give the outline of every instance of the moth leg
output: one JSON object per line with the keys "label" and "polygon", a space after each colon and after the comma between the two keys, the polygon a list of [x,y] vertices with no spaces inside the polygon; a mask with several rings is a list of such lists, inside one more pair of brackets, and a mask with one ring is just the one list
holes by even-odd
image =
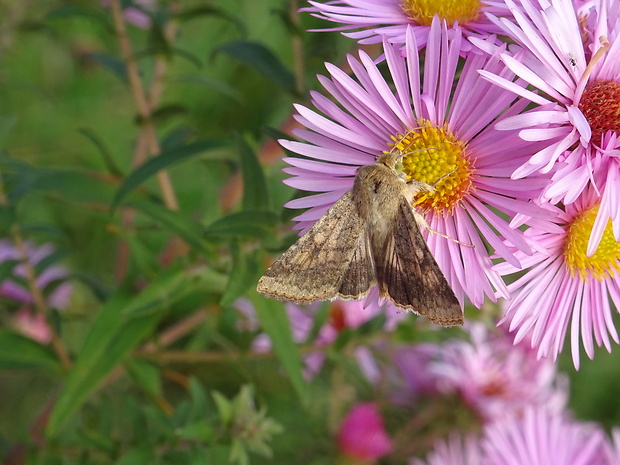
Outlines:
{"label": "moth leg", "polygon": [[419,213],[412,207],[412,211],[417,224],[422,228],[424,228],[431,233],[435,234],[459,244],[464,246],[473,248],[475,246],[471,244],[464,243],[442,233],[431,228],[427,221],[425,220],[424,216]]}

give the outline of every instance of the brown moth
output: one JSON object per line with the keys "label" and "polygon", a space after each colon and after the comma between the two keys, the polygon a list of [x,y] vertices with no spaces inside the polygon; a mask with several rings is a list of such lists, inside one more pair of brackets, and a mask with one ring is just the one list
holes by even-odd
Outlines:
{"label": "brown moth", "polygon": [[402,157],[396,150],[380,156],[375,165],[361,166],[357,171],[353,186],[294,244],[268,269],[258,282],[257,290],[266,297],[304,305],[319,300],[358,300],[366,296],[373,285],[378,286],[381,297],[390,299],[395,306],[427,317],[430,321],[443,326],[463,325],[463,312],[455,295],[432,255],[420,231],[416,217],[426,224],[421,216],[413,210],[411,203],[416,193],[433,191],[435,187],[419,181],[405,181],[394,167]]}

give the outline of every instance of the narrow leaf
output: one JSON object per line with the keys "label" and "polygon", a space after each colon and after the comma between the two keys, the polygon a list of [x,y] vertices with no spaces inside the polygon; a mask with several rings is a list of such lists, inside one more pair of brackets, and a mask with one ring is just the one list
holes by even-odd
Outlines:
{"label": "narrow leaf", "polygon": [[251,287],[255,285],[258,271],[258,262],[255,253],[244,253],[238,243],[238,241],[234,241],[231,247],[232,251],[232,268],[228,283],[220,301],[221,307],[228,307]]}
{"label": "narrow leaf", "polygon": [[272,347],[279,359],[286,373],[299,397],[303,404],[307,404],[309,397],[308,383],[303,376],[299,350],[293,339],[291,329],[291,323],[285,310],[281,303],[254,294],[253,302],[255,306],[256,313],[262,327],[270,338],[272,343]]}
{"label": "narrow leaf", "polygon": [[181,147],[177,147],[164,151],[157,156],[150,159],[135,170],[126,178],[119,188],[112,203],[113,208],[117,206],[132,191],[156,173],[173,165],[209,150],[225,147],[229,142],[224,139],[198,141]]}
{"label": "narrow leaf", "polygon": [[0,330],[0,369],[31,368],[39,368],[55,372],[60,372],[60,366],[57,359],[50,350],[46,347],[25,336],[4,330]]}
{"label": "narrow leaf", "polygon": [[201,225],[187,217],[183,212],[171,210],[156,202],[145,199],[134,199],[125,203],[125,205],[132,207],[151,218],[159,222],[170,230],[178,235],[191,246],[200,251],[204,250],[204,246]]}
{"label": "narrow leaf", "polygon": [[50,436],[54,436],[78,408],[87,400],[89,396],[115,367],[122,362],[132,349],[153,331],[164,310],[181,297],[181,290],[188,277],[181,273],[175,272],[165,276],[154,282],[139,295],[131,299],[119,294],[112,297],[101,310],[91,327],[72,369],[67,377],[65,385],[51,413],[46,432]]}
{"label": "narrow leaf", "polygon": [[247,31],[246,25],[235,16],[229,14],[222,9],[208,6],[200,6],[198,7],[188,8],[173,15],[181,21],[187,21],[195,19],[201,16],[215,16],[232,22],[244,35]]}
{"label": "narrow leaf", "polygon": [[277,222],[277,216],[274,212],[256,211],[245,211],[243,212],[230,214],[216,221],[207,227],[204,233],[207,238],[213,238],[225,236],[268,237],[273,234],[273,227]]}
{"label": "narrow leaf", "polygon": [[295,94],[295,81],[293,73],[286,67],[282,63],[269,49],[259,43],[247,41],[233,41],[225,44],[217,49],[216,52],[223,52],[235,58],[245,64],[253,68],[260,73],[273,82],[279,85],[289,92]]}
{"label": "narrow leaf", "polygon": [[240,135],[237,139],[242,166],[242,170],[244,182],[243,199],[243,210],[267,210],[270,205],[268,193],[268,188],[262,168],[255,153]]}
{"label": "narrow leaf", "polygon": [[84,127],[78,129],[78,132],[90,140],[95,145],[102,157],[107,169],[110,174],[121,177],[121,176],[125,175],[116,163],[112,154],[108,147],[102,139],[93,129]]}

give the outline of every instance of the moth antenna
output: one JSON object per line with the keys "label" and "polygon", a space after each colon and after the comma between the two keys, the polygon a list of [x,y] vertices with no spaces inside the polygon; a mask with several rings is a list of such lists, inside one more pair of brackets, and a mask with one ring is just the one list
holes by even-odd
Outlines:
{"label": "moth antenna", "polygon": [[417,223],[421,227],[423,227],[431,233],[435,234],[459,244],[460,245],[472,248],[476,247],[471,244],[464,243],[442,233],[431,228],[429,224],[421,214],[417,212],[413,208],[413,213]]}
{"label": "moth antenna", "polygon": [[456,166],[453,170],[443,175],[436,180],[431,186],[434,188],[439,182],[445,178],[446,178],[451,175],[457,171],[457,170]]}

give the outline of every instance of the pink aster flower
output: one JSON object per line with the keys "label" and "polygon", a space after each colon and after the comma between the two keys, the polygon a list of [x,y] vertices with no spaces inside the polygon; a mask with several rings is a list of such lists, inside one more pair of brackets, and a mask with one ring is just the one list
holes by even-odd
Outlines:
{"label": "pink aster flower", "polygon": [[512,337],[508,333],[496,328],[488,328],[480,323],[466,324],[465,328],[470,334],[471,340],[449,339],[442,344],[427,343],[394,347],[387,343],[374,346],[372,363],[364,357],[360,366],[362,371],[377,387],[388,390],[387,396],[392,404],[403,407],[427,404],[433,399],[459,397],[462,401],[464,411],[473,412],[483,424],[497,419],[520,414],[532,405],[559,412],[565,408],[568,396],[568,379],[557,371],[555,365],[549,360],[537,360],[535,352],[524,344],[514,345]]}
{"label": "pink aster flower", "polygon": [[[358,40],[361,44],[380,43],[383,36],[391,43],[401,45],[405,43],[407,26],[411,26],[418,47],[425,47],[429,41],[431,23],[436,15],[441,22],[445,21],[450,27],[461,26],[454,30],[467,36],[476,35],[484,37],[497,33],[501,30],[486,17],[487,12],[496,16],[508,16],[510,12],[504,3],[490,0],[432,1],[408,0],[343,0],[322,2],[308,1],[312,6],[301,10],[310,12],[320,18],[343,25],[325,30],[344,31],[343,35]],[[472,47],[466,40],[460,43],[463,50],[468,50]]]}
{"label": "pink aster flower", "polygon": [[[600,245],[593,255],[587,255],[589,237],[598,219],[602,201],[591,186],[574,202],[566,206],[564,211],[556,209],[557,220],[535,223],[525,233],[536,245],[537,251],[529,257],[515,250],[516,255],[527,272],[508,287],[513,295],[502,323],[508,323],[510,331],[516,331],[516,342],[528,336],[541,357],[552,356],[554,360],[562,349],[569,324],[572,354],[575,367],[579,369],[579,346],[581,341],[588,357],[594,357],[594,343],[611,351],[610,339],[619,342],[610,305],[610,299],[616,308],[620,308],[620,245],[614,237],[613,229],[610,219],[603,232]],[[515,273],[523,269],[504,263],[496,266],[497,271],[504,275]]]}
{"label": "pink aster flower", "polygon": [[493,332],[481,324],[471,324],[468,329],[471,335],[471,342],[456,339],[447,341],[440,349],[441,355],[426,368],[435,377],[437,388],[442,393],[458,392],[466,403],[486,421],[494,420],[519,413],[531,406],[545,406],[552,411],[560,411],[565,408],[568,395],[568,380],[558,373],[553,362],[544,360],[538,361],[528,347],[521,345],[513,346],[513,341],[508,335],[498,331]]}
{"label": "pink aster flower", "polygon": [[482,455],[479,440],[476,436],[470,435],[466,437],[461,437],[458,433],[454,433],[446,440],[441,440],[436,443],[434,448],[427,456],[425,460],[413,459],[409,461],[409,465],[480,465],[482,463]]}
{"label": "pink aster flower", "polygon": [[45,316],[39,313],[35,313],[30,309],[26,308],[22,308],[12,317],[11,325],[16,331],[31,339],[35,340],[41,344],[48,344],[52,339],[52,333],[50,327],[47,322]]}
{"label": "pink aster flower", "polygon": [[339,447],[343,454],[358,463],[363,464],[368,464],[373,463],[377,460],[386,455],[392,450],[392,442],[385,429],[382,417],[377,406],[373,403],[362,403],[354,406],[348,413],[344,419],[340,427],[337,438]]}
{"label": "pink aster flower", "polygon": [[[620,61],[620,3],[616,0],[594,0],[592,8],[582,8],[583,29],[580,23],[575,6],[571,0],[522,0],[522,9],[511,0],[506,0],[517,22],[491,18],[522,48],[516,55],[504,53],[500,56],[510,70],[539,92],[530,90],[488,70],[481,71],[482,75],[499,86],[533,102],[539,107],[499,122],[496,128],[504,130],[520,130],[522,139],[546,141],[545,146],[532,155],[514,171],[512,178],[523,178],[534,173],[551,173],[553,182],[543,191],[542,199],[548,202],[569,204],[575,201],[588,185],[594,185],[602,199],[596,224],[588,248],[588,256],[595,252],[609,218],[613,220],[615,240],[620,240],[620,209],[616,201],[620,196]],[[488,45],[472,39],[475,43],[488,50]]]}
{"label": "pink aster flower", "polygon": [[610,465],[616,465],[620,464],[620,429],[614,428],[611,432],[611,439],[608,444],[606,452],[607,456],[607,463]]}
{"label": "pink aster flower", "polygon": [[481,463],[485,465],[587,465],[611,465],[605,457],[606,437],[602,430],[594,425],[578,422],[567,418],[564,412],[551,412],[543,408],[530,408],[522,416],[518,416],[486,426],[482,440],[482,446],[484,458]]}
{"label": "pink aster flower", "polygon": [[529,254],[530,248],[518,230],[510,227],[504,215],[512,216],[518,212],[538,217],[542,210],[529,201],[538,196],[546,181],[530,178],[522,180],[509,179],[515,167],[525,162],[540,143],[521,140],[516,131],[499,132],[492,128],[495,123],[523,110],[525,103],[513,103],[514,95],[481,79],[476,70],[482,68],[501,75],[504,68],[496,57],[469,55],[456,83],[461,34],[452,34],[435,19],[430,29],[423,70],[413,29],[408,28],[404,58],[399,47],[383,42],[387,67],[393,87],[388,84],[371,58],[360,51],[360,61],[348,57],[355,80],[330,63],[326,66],[332,78],[318,77],[332,98],[313,92],[312,100],[317,112],[297,104],[297,120],[307,128],[294,133],[307,142],[281,141],[283,147],[306,158],[285,158],[292,167],[284,170],[293,176],[284,182],[298,189],[323,193],[294,200],[286,205],[291,208],[310,208],[298,217],[298,229],[307,229],[341,196],[352,186],[358,166],[374,164],[377,157],[394,146],[406,154],[402,159],[403,172],[408,178],[433,184],[441,178],[434,193],[416,197],[415,208],[425,217],[431,228],[460,242],[422,231],[439,265],[461,302],[466,295],[475,306],[482,305],[485,295],[495,299],[494,287],[502,295],[508,296],[504,283],[494,270],[483,239],[506,261],[519,265],[504,243],[504,238]]}

